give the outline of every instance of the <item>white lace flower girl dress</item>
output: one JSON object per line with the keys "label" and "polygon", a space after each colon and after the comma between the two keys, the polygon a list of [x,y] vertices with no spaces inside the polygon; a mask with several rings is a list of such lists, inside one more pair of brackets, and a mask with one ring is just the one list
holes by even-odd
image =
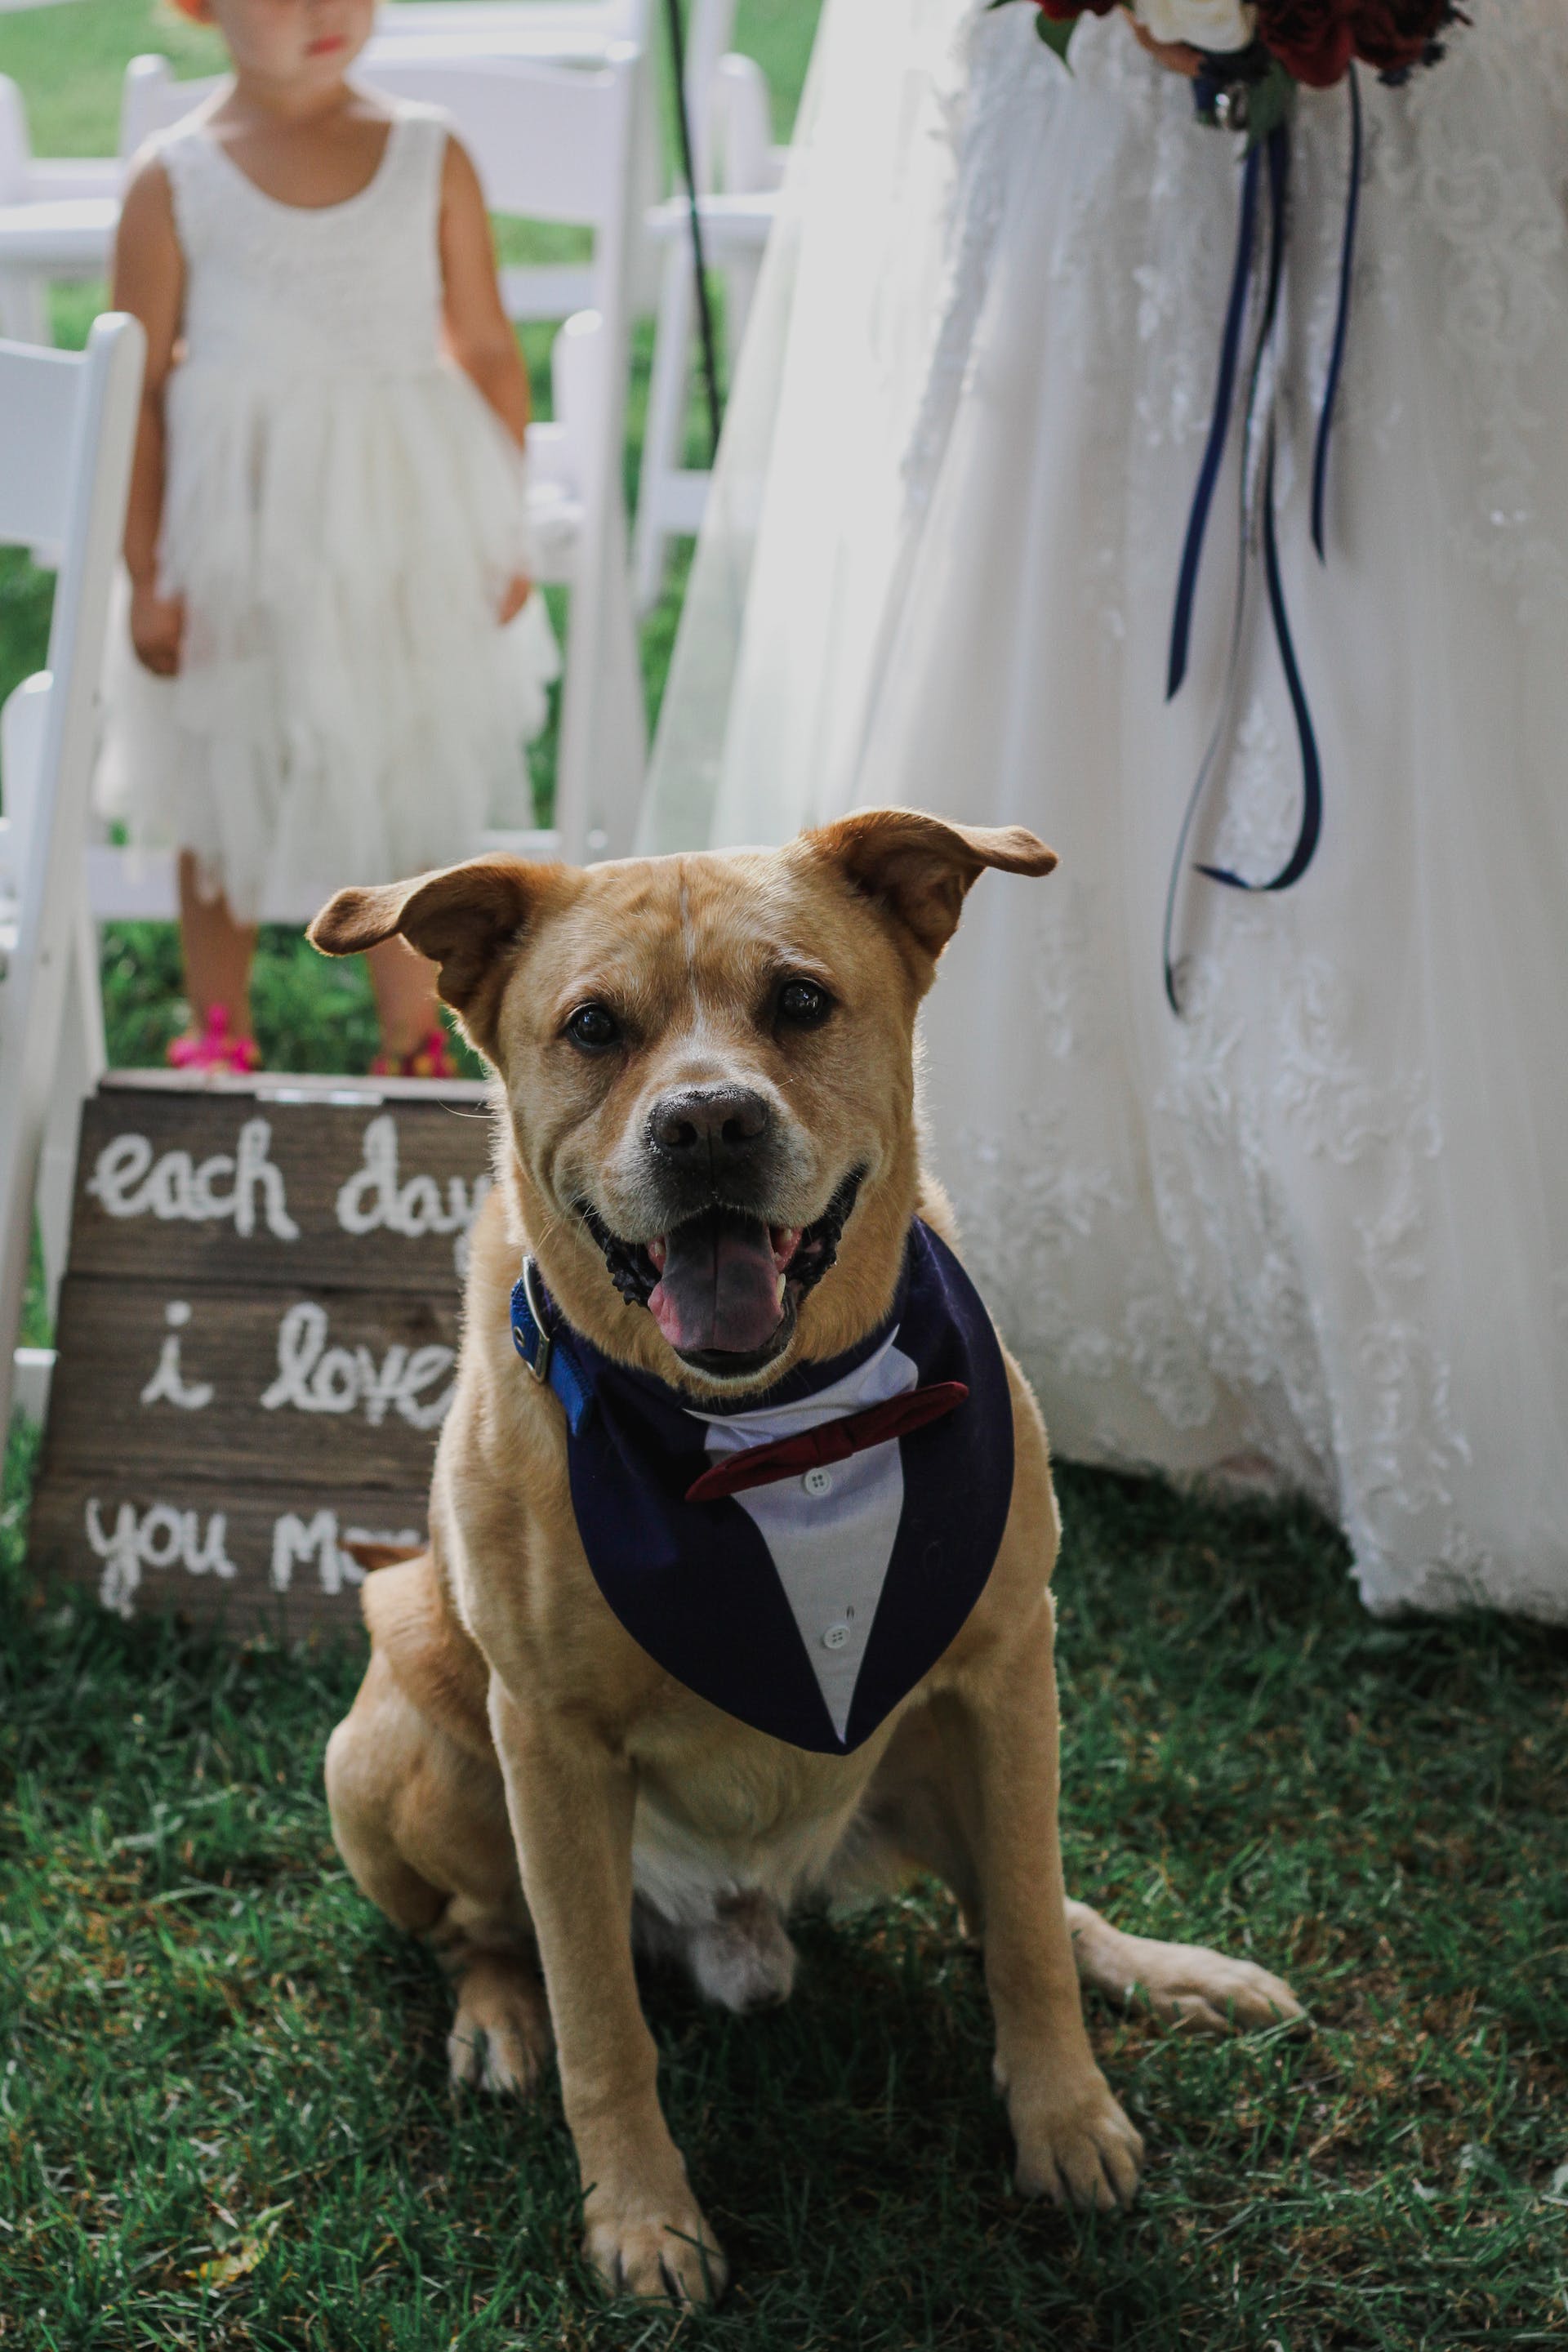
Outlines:
{"label": "white lace flower girl dress", "polygon": [[1026,823],[1061,855],[1048,882],[984,881],[926,1011],[928,1129],[977,1275],[1037,1385],[1057,1448],[1069,1457],[1257,1480],[1313,1496],[1345,1528],[1370,1604],[1500,1605],[1568,1620],[1568,9],[1558,0],[1469,0],[1443,62],[1394,89],[1362,76],[1366,131],[1355,267],[1320,563],[1309,527],[1315,433],[1333,346],[1349,185],[1349,90],[1300,95],[1278,381],[1279,552],[1289,614],[1322,757],[1325,812],[1317,859],[1289,890],[1247,896],[1192,874],[1198,858],[1259,879],[1279,871],[1297,836],[1303,787],[1296,725],[1265,602],[1252,601],[1231,728],[1184,864],[1175,941],[1186,986],[1180,1017],[1164,1000],[1162,922],[1183,814],[1226,692],[1237,541],[1238,408],[1200,577],[1191,669],[1175,701],[1164,698],[1180,555],[1211,416],[1238,230],[1237,142],[1194,121],[1190,89],[1142,54],[1119,15],[1080,20],[1068,69],[1035,38],[1034,8],[967,0],[828,0],[783,230],[760,288],[656,747],[647,845],[773,840],[857,804],[903,801],[976,824]]}
{"label": "white lace flower girl dress", "polygon": [[134,660],[123,610],[114,617],[109,660],[100,805],[127,824],[133,845],[193,850],[206,885],[242,920],[321,888],[398,878],[468,856],[493,809],[514,823],[529,803],[524,743],[542,728],[559,657],[539,593],[505,629],[495,619],[508,581],[530,571],[524,459],[474,384],[442,353],[438,208],[447,123],[437,110],[405,102],[397,109],[375,176],[354,198],[318,210],[288,205],[257,188],[196,120],[161,142],[186,272],[182,355],[169,383],[160,588],[187,604],[180,672],[156,679]]}

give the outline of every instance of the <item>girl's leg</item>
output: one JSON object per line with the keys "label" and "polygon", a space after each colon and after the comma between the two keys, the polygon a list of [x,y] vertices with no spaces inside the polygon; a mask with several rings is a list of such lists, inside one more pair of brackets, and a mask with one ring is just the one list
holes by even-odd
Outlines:
{"label": "girl's leg", "polygon": [[403,1057],[416,1052],[439,1025],[438,1001],[436,985],[437,965],[418,954],[399,936],[394,936],[366,952],[384,1051],[389,1056]]}
{"label": "girl's leg", "polygon": [[212,1007],[219,1004],[226,1009],[230,1032],[237,1039],[248,1040],[252,1035],[249,993],[250,973],[257,937],[256,928],[236,922],[226,898],[205,899],[199,892],[197,861],[192,853],[181,852],[178,867],[180,920],[186,986],[193,1014],[193,1034],[203,1034]]}

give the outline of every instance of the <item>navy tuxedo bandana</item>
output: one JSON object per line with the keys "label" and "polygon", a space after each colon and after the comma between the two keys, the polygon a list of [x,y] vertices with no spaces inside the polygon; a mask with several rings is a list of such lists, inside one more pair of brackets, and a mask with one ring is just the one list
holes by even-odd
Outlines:
{"label": "navy tuxedo bandana", "polygon": [[691,1690],[745,1724],[803,1749],[844,1756],[860,1746],[937,1662],[969,1616],[990,1576],[1009,1514],[1014,1472],[1012,1405],[1001,1351],[985,1309],[956,1258],[933,1232],[916,1222],[888,1321],[846,1355],[793,1370],[742,1412],[707,1412],[666,1383],[613,1363],[576,1331],[557,1324],[542,1346],[542,1325],[551,1318],[531,1267],[512,1295],[513,1341],[530,1367],[544,1372],[567,1409],[569,1480],[580,1534],[598,1589],[621,1624],[658,1664]]}

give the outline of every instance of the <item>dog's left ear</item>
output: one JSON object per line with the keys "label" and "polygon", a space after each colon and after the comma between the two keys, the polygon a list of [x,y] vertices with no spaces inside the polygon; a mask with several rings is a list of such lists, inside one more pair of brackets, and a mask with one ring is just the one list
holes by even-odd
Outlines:
{"label": "dog's left ear", "polygon": [[492,855],[400,884],[341,889],[311,923],[307,936],[320,951],[335,956],[363,951],[398,933],[439,967],[438,993],[457,1011],[470,1039],[492,1059],[497,1013],[515,950],[544,898],[557,886],[563,869]]}
{"label": "dog's left ear", "polygon": [[1028,830],[1016,826],[996,829],[963,827],[921,812],[893,808],[862,812],[805,835],[804,841],[816,854],[837,866],[860,892],[884,907],[910,935],[928,959],[938,958],[956,929],[967,892],[987,866],[1037,877],[1050,872],[1058,863],[1056,854]]}

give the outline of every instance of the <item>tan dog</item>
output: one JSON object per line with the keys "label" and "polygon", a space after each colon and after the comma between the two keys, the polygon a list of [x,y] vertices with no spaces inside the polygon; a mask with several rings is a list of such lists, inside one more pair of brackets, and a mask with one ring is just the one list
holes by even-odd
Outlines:
{"label": "tan dog", "polygon": [[574,870],[489,857],[406,886],[341,891],[311,932],[327,953],[360,951],[398,932],[440,965],[441,992],[500,1075],[499,1184],[474,1232],[459,1379],[435,1467],[429,1556],[379,1572],[364,1588],[374,1656],[353,1709],[331,1739],[326,1771],[335,1838],[356,1881],[395,1923],[441,1938],[457,1980],[453,2074],[526,2092],[554,2049],[585,2189],[586,2253],[611,2287],[697,2301],[720,2291],[725,2265],[664,2121],[633,1968],[633,1938],[685,1958],[707,1994],[737,2009],[786,1995],[795,1966],[784,1922],[797,1902],[873,1892],[916,1870],[940,1874],[983,1938],[1020,2189],[1108,2208],[1132,2196],[1143,2149],[1090,2055],[1077,1979],[1209,2028],[1300,2014],[1288,1988],[1250,1963],[1125,1936],[1065,1895],[1058,1837],[1058,1730],[1049,1581],[1059,1534],[1042,1421],[1020,1372],[1007,1360],[1015,1465],[1010,1516],[983,1594],[938,1664],[852,1754],[812,1753],[746,1727],[658,1667],[601,1597],[573,1511],[563,1409],[513,1351],[508,1298],[529,1250],[568,1328],[713,1412],[861,1342],[889,1317],[914,1217],[950,1236],[950,1211],[919,1161],[914,1019],[970,887],[985,866],[1043,876],[1055,857],[1026,831],[965,831],[907,811],[860,814],[769,853],[669,858]]}

